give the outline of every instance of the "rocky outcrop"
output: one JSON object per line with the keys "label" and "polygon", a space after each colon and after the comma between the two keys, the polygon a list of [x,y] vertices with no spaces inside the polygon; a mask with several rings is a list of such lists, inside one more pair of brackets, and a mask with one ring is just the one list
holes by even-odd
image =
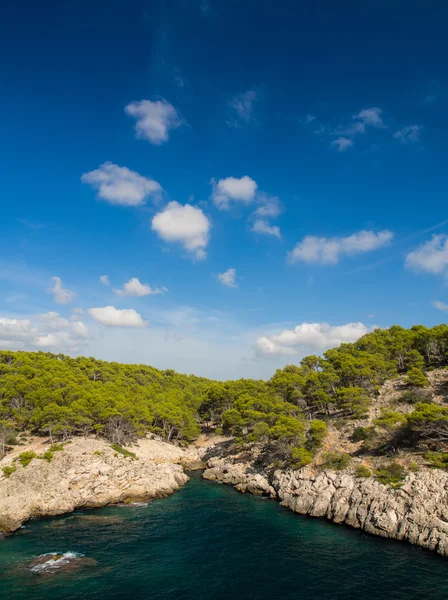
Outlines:
{"label": "rocky outcrop", "polygon": [[[0,533],[12,532],[20,527],[22,523],[32,517],[49,516],[70,512],[80,507],[98,507],[131,499],[147,499],[165,496],[177,490],[189,480],[183,470],[184,466],[197,466],[201,453],[193,447],[187,451],[156,440],[142,440],[132,449],[136,457],[126,457],[116,452],[104,441],[92,438],[77,438],[65,445],[62,451],[55,452],[51,461],[35,458],[25,467],[14,461],[13,454],[2,461],[1,466],[17,465],[17,470],[8,477],[0,478]],[[41,450],[46,451],[45,445]]]}
{"label": "rocky outcrop", "polygon": [[208,468],[203,472],[203,477],[208,480],[217,481],[231,485],[243,493],[249,493],[268,496],[272,498],[276,497],[275,489],[271,486],[266,476],[256,472],[248,463],[238,463],[226,462],[226,460],[221,458],[213,458],[208,461]]}
{"label": "rocky outcrop", "polygon": [[401,488],[393,489],[380,483],[372,477],[364,479],[355,477],[351,472],[316,471],[309,467],[296,471],[276,471],[270,476],[256,471],[250,462],[237,462],[228,457],[210,459],[208,468],[204,473],[205,478],[230,484],[244,492],[259,493],[278,498],[282,505],[298,513],[327,518],[337,523],[343,523],[375,535],[406,541],[448,556],[448,474],[438,470],[427,470],[410,474]]}

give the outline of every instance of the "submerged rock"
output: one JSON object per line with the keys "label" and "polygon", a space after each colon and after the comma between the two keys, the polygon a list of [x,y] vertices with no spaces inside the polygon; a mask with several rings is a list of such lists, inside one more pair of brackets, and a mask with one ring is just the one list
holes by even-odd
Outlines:
{"label": "submerged rock", "polygon": [[67,552],[63,553],[47,553],[34,558],[28,562],[27,567],[32,573],[39,575],[53,575],[57,573],[66,573],[76,571],[82,568],[96,566],[97,562],[93,559],[76,552]]}

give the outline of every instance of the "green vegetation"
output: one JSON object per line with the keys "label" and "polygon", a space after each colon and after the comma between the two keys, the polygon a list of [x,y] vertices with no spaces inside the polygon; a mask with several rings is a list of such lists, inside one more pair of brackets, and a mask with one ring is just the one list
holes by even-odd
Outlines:
{"label": "green vegetation", "polygon": [[425,454],[425,458],[428,462],[431,467],[442,469],[448,469],[448,452],[428,452]]}
{"label": "green vegetation", "polygon": [[322,461],[323,459],[322,467],[325,469],[341,470],[347,468],[351,462],[351,458],[349,454],[342,452],[327,452],[322,455]]}
{"label": "green vegetation", "polygon": [[44,352],[0,351],[0,457],[18,433],[26,431],[51,438],[50,454],[56,451],[53,443],[61,443],[73,436],[95,434],[107,439],[118,455],[127,452],[124,447],[150,432],[167,441],[184,444],[196,438],[202,426],[233,435],[242,449],[248,442],[261,445],[276,464],[296,466],[306,464],[322,446],[330,422],[335,426],[339,421],[342,429],[367,415],[372,400],[386,379],[404,375],[410,388],[402,398],[416,409],[407,415],[386,407],[372,427],[355,427],[352,441],[363,441],[362,450],[373,449],[379,453],[403,445],[424,450],[441,450],[448,439],[448,408],[428,402],[426,369],[448,366],[448,325],[441,325],[431,328],[418,325],[406,330],[397,326],[367,334],[354,343],[342,345],[319,356],[308,356],[297,365],[290,365],[278,370],[268,382],[246,379],[224,382],[178,374],[171,370],[162,371],[145,365],[128,365],[82,357],[76,358]]}
{"label": "green vegetation", "polygon": [[291,467],[296,469],[300,469],[302,467],[312,462],[313,458],[313,453],[303,447],[293,447],[291,451]]}
{"label": "green vegetation", "polygon": [[54,453],[50,451],[47,451],[43,453],[43,455],[37,457],[46,460],[47,462],[51,462],[53,458],[54,454]]}
{"label": "green vegetation", "polygon": [[400,401],[404,403],[412,404],[423,403],[432,403],[432,398],[431,394],[428,390],[422,389],[412,389],[414,390],[409,390],[405,392],[401,395]]}
{"label": "green vegetation", "polygon": [[426,376],[420,368],[416,367],[411,367],[407,373],[406,382],[410,385],[416,387],[425,387],[429,385],[429,382]]}
{"label": "green vegetation", "polygon": [[367,478],[371,476],[372,474],[369,468],[364,465],[361,464],[356,467],[355,472],[356,477],[363,478]]}
{"label": "green vegetation", "polygon": [[364,441],[370,438],[371,438],[375,431],[374,427],[365,427],[359,426],[354,429],[350,439],[354,442]]}
{"label": "green vegetation", "polygon": [[129,451],[125,448],[118,444],[111,444],[111,448],[118,454],[120,454],[126,457],[139,460],[135,453]]}
{"label": "green vegetation", "polygon": [[33,451],[25,451],[18,455],[17,459],[20,464],[24,467],[26,467],[34,458],[38,458],[37,454]]}
{"label": "green vegetation", "polygon": [[15,466],[6,466],[2,468],[2,471],[5,477],[8,478],[9,478],[11,474],[15,472],[17,469],[17,467]]}
{"label": "green vegetation", "polygon": [[403,482],[406,477],[406,470],[403,466],[396,462],[392,462],[375,470],[376,479],[385,485],[389,485],[392,487],[397,488],[401,486]]}

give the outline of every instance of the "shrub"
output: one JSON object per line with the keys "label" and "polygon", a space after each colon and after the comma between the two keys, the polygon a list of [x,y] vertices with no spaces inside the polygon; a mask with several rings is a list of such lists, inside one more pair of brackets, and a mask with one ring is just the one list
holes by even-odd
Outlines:
{"label": "shrub", "polygon": [[2,471],[5,477],[8,478],[9,478],[11,474],[15,472],[17,469],[17,467],[15,466],[6,466],[2,468]]}
{"label": "shrub", "polygon": [[294,447],[291,451],[291,466],[294,468],[299,469],[304,466],[312,462],[313,458],[313,454],[308,450],[303,447]]}
{"label": "shrub", "polygon": [[126,457],[134,459],[138,459],[138,458],[134,452],[129,451],[118,444],[111,444],[111,448],[116,452],[114,453],[120,454]]}
{"label": "shrub", "polygon": [[61,443],[54,443],[50,446],[49,451],[53,453],[60,451],[61,451],[64,449],[64,445]]}
{"label": "shrub", "polygon": [[422,370],[417,367],[411,367],[407,373],[406,382],[408,384],[415,387],[425,387],[429,386],[429,381],[425,374],[424,374]]}
{"label": "shrub", "polygon": [[414,404],[421,403],[430,404],[432,401],[432,396],[430,390],[420,389],[415,389],[413,390],[409,390],[403,393],[400,398],[400,401],[409,404]]}
{"label": "shrub", "polygon": [[448,469],[448,452],[427,452],[424,456],[426,460],[427,460],[431,467],[442,469]]}
{"label": "shrub", "polygon": [[101,456],[102,456],[102,452],[98,450],[95,450],[94,453],[94,455]]}
{"label": "shrub", "polygon": [[22,466],[26,467],[34,458],[37,458],[37,454],[33,451],[25,451],[20,454],[19,453],[18,460]]}
{"label": "shrub", "polygon": [[307,448],[312,451],[314,451],[322,446],[323,441],[327,433],[327,427],[325,422],[321,420],[313,420],[307,433]]}
{"label": "shrub", "polygon": [[37,458],[40,458],[45,460],[50,463],[54,455],[50,450],[49,450],[44,453],[44,454]]}
{"label": "shrub", "polygon": [[389,485],[392,487],[396,488],[401,486],[406,476],[406,470],[403,466],[396,462],[392,462],[387,465],[384,465],[375,470],[376,479],[385,485]]}
{"label": "shrub", "polygon": [[375,432],[374,427],[365,427],[359,426],[354,429],[351,437],[351,441],[355,442],[364,441],[368,439],[373,436]]}
{"label": "shrub", "polygon": [[419,472],[421,469],[419,464],[413,461],[411,461],[408,468],[409,468],[410,471],[416,473],[414,472]]}
{"label": "shrub", "polygon": [[371,476],[372,474],[369,468],[364,465],[361,464],[356,467],[355,473],[356,477],[367,478]]}
{"label": "shrub", "polygon": [[350,465],[351,457],[346,453],[328,452],[324,453],[322,457],[324,462],[322,464],[323,467],[328,469],[341,470],[346,468]]}
{"label": "shrub", "polygon": [[216,434],[219,435],[223,435],[224,433],[224,432],[223,428],[219,427],[217,427],[215,431]]}

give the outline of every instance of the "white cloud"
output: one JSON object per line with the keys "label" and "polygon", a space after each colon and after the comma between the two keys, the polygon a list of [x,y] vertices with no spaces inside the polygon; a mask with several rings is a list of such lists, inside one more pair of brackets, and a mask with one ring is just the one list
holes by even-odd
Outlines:
{"label": "white cloud", "polygon": [[259,203],[258,208],[254,211],[253,215],[257,217],[269,218],[273,218],[278,217],[281,211],[281,206],[278,197],[266,195],[262,193],[258,195],[257,199]]}
{"label": "white cloud", "polygon": [[61,351],[77,351],[88,337],[89,331],[86,325],[81,321],[72,322],[62,317],[56,312],[47,312],[49,313],[34,315],[26,319],[0,318],[0,346],[4,348],[19,349],[45,349]]}
{"label": "white cloud", "polygon": [[147,321],[144,321],[140,314],[133,309],[118,309],[114,306],[104,306],[106,307],[89,308],[88,312],[92,318],[103,325],[117,327],[135,327],[137,328],[147,326]]}
{"label": "white cloud", "polygon": [[258,186],[253,179],[246,175],[240,178],[229,177],[216,181],[212,178],[211,182],[213,187],[211,198],[219,210],[229,210],[232,201],[239,203],[248,204],[252,203],[255,197]]}
{"label": "white cloud", "polygon": [[270,225],[268,221],[264,219],[256,219],[251,227],[251,231],[260,234],[264,235],[268,235],[276,237],[281,240],[280,228],[277,226]]}
{"label": "white cloud", "polygon": [[254,104],[257,100],[257,92],[253,90],[249,90],[243,93],[237,94],[229,100],[228,105],[235,118],[227,121],[228,125],[236,127],[240,126],[240,122],[247,123],[253,120],[253,112]]}
{"label": "white cloud", "polygon": [[53,294],[53,298],[56,303],[63,304],[68,304],[72,302],[75,296],[75,292],[63,288],[62,282],[61,278],[54,276],[56,277],[51,277],[55,284],[47,292]]}
{"label": "white cloud", "polygon": [[219,280],[221,284],[227,287],[235,288],[237,287],[236,278],[236,269],[234,268],[229,268],[224,272],[217,275],[217,279]]}
{"label": "white cloud", "polygon": [[378,249],[390,243],[393,238],[393,233],[387,230],[377,233],[370,231],[362,231],[344,238],[330,238],[311,236],[306,236],[301,242],[297,243],[294,249],[288,253],[290,262],[295,263],[301,261],[309,263],[330,264],[336,264],[341,256],[360,254]]}
{"label": "white cloud", "polygon": [[99,278],[100,283],[101,283],[106,286],[110,286],[110,279],[108,275],[101,275]]}
{"label": "white cloud", "polygon": [[361,110],[358,114],[354,114],[352,118],[360,121],[367,126],[371,126],[379,128],[384,128],[385,126],[382,117],[382,109],[375,107],[365,109]]}
{"label": "white cloud", "polygon": [[139,279],[134,277],[124,284],[123,289],[114,289],[115,293],[122,296],[128,296],[141,297],[149,295],[154,295],[163,294],[169,290],[165,287],[152,287],[147,284],[142,284]]}
{"label": "white cloud", "polygon": [[126,206],[137,206],[145,203],[146,199],[151,196],[159,197],[162,189],[159,183],[153,180],[147,178],[125,167],[121,167],[110,162],[106,162],[97,169],[82,175],[81,181],[91,185],[98,190],[98,197],[112,204]]}
{"label": "white cloud", "polygon": [[155,145],[159,145],[169,140],[169,131],[177,128],[182,125],[183,121],[174,106],[169,103],[164,99],[155,101],[145,100],[132,102],[125,107],[125,112],[137,120],[135,127],[136,133],[136,137],[144,139]]}
{"label": "white cloud", "polygon": [[352,137],[358,134],[364,134],[366,131],[366,126],[364,122],[359,121],[355,121],[346,126],[340,126],[336,127],[332,133],[333,135],[344,136]]}
{"label": "white cloud", "polygon": [[201,260],[206,258],[206,253],[205,249],[208,244],[210,233],[210,221],[200,208],[188,204],[182,205],[175,201],[172,201],[160,212],[153,217],[151,227],[164,241],[179,243],[191,254],[197,259]]}
{"label": "white cloud", "polygon": [[353,141],[350,139],[346,137],[338,137],[330,143],[331,146],[335,148],[338,152],[342,152],[346,151],[349,147],[353,146]]}
{"label": "white cloud", "polygon": [[403,143],[415,142],[420,140],[420,136],[423,130],[423,127],[416,125],[412,125],[401,128],[403,129],[396,131],[393,135],[393,137]]}
{"label": "white cloud", "polygon": [[446,312],[448,312],[448,304],[444,302],[439,301],[435,301],[431,304],[437,309]]}
{"label": "white cloud", "polygon": [[444,234],[435,235],[428,241],[422,244],[406,256],[406,267],[421,271],[425,271],[434,274],[440,274],[446,271],[448,264],[448,236]]}
{"label": "white cloud", "polygon": [[350,323],[339,326],[332,326],[326,323],[308,323],[304,322],[293,329],[287,329],[278,334],[258,338],[256,346],[258,354],[265,355],[290,355],[313,351],[322,352],[330,348],[338,346],[342,343],[353,342],[370,331],[373,330],[362,323]]}
{"label": "white cloud", "polygon": [[72,314],[70,318],[70,320],[75,321],[81,321],[84,313],[84,310],[81,308],[71,308],[70,310]]}

